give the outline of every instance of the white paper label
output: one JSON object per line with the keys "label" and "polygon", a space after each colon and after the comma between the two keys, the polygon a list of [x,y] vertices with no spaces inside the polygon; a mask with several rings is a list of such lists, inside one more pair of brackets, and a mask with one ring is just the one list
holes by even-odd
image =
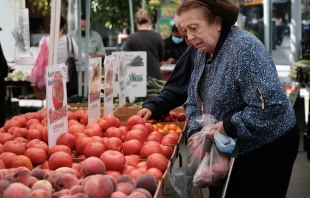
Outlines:
{"label": "white paper label", "polygon": [[67,104],[67,97],[66,82],[67,66],[63,64],[59,65],[50,66],[46,67],[46,89],[47,109],[48,113],[47,117],[48,121],[48,143],[49,147],[56,145],[57,138],[63,133],[68,132],[68,127]]}
{"label": "white paper label", "polygon": [[88,71],[89,76],[88,81],[89,79],[89,84],[88,103],[88,123],[98,122],[97,121],[100,117],[100,106],[101,80],[101,68],[102,60],[99,56],[98,58],[90,58],[89,61],[89,73]]}
{"label": "white paper label", "polygon": [[113,115],[113,104],[114,80],[114,66],[119,63],[118,59],[113,56],[106,56],[104,62],[105,75],[104,84],[104,115],[111,114],[109,115]]}

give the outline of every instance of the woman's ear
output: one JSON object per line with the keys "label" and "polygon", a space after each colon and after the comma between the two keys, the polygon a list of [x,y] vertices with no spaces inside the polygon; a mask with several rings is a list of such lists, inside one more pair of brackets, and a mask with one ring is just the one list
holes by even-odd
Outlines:
{"label": "woman's ear", "polygon": [[218,16],[217,15],[215,19],[216,29],[219,33],[220,32],[222,28],[222,19]]}

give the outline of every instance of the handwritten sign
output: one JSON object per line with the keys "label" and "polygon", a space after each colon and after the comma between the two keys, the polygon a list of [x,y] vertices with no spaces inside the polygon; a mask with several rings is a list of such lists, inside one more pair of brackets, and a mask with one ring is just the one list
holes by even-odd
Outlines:
{"label": "handwritten sign", "polygon": [[101,85],[101,68],[102,60],[99,56],[98,58],[90,58],[89,61],[89,70],[88,75],[89,73],[89,79],[88,77],[89,82],[88,105],[88,123],[92,123],[97,121],[100,117],[100,105],[101,99],[100,101]]}
{"label": "handwritten sign", "polygon": [[48,143],[49,147],[56,145],[57,138],[63,133],[68,132],[68,127],[67,104],[67,92],[66,88],[67,76],[67,66],[63,64],[59,65],[55,65],[46,67],[46,92],[47,108],[48,114],[47,112],[48,128]]}
{"label": "handwritten sign", "polygon": [[114,81],[114,70],[115,64],[119,64],[119,60],[116,57],[112,56],[106,56],[104,62],[105,75],[104,80],[104,115],[110,114],[111,116],[113,113],[113,97],[114,87],[113,89]]}

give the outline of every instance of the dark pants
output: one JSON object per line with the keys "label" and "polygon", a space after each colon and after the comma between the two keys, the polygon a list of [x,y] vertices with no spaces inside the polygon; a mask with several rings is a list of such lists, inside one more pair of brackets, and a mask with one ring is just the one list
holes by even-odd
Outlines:
{"label": "dark pants", "polygon": [[[4,90],[1,86],[0,91],[0,128],[3,127],[6,120],[6,110],[7,112],[5,97],[6,96],[5,91],[5,87]],[[1,83],[0,82],[0,87],[1,85],[5,86]]]}
{"label": "dark pants", "polygon": [[299,131],[296,125],[292,130],[275,141],[244,155],[239,156],[235,161],[226,196],[226,198],[285,198],[287,191],[293,166],[298,152],[299,144]]}

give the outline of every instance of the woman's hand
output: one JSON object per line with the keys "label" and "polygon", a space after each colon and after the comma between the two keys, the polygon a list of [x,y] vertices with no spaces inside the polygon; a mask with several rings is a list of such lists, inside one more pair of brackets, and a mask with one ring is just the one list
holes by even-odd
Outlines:
{"label": "woman's hand", "polygon": [[151,117],[152,113],[149,109],[145,108],[143,108],[137,112],[137,115],[143,118],[146,123],[147,121],[150,117]]}
{"label": "woman's hand", "polygon": [[217,131],[222,134],[226,136],[228,135],[226,133],[223,126],[223,122],[221,122],[223,121],[219,122],[212,126],[207,134],[207,137],[211,138],[214,142],[214,135],[216,131]]}

